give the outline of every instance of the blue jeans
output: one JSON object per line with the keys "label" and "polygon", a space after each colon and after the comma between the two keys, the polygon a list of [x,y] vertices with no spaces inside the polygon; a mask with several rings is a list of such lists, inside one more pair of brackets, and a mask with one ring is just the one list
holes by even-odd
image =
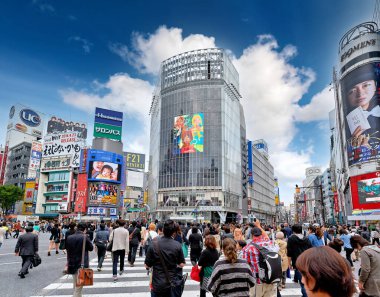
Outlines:
{"label": "blue jeans", "polygon": [[120,256],[120,271],[123,271],[124,269],[124,268],[125,250],[117,250],[113,252],[113,276],[117,276],[117,270],[118,260]]}
{"label": "blue jeans", "polygon": [[294,276],[296,280],[298,280],[301,287],[301,289],[302,297],[307,297],[306,291],[304,287],[304,284],[302,282],[302,276],[300,272],[296,269],[294,271]]}

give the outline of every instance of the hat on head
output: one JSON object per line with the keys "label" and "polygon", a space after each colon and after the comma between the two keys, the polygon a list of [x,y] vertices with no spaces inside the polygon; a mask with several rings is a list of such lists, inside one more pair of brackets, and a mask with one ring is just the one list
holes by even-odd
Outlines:
{"label": "hat on head", "polygon": [[375,67],[371,64],[366,64],[350,72],[347,76],[343,78],[343,85],[345,85],[345,89],[347,93],[350,89],[351,89],[356,85],[365,81],[374,80],[376,81],[378,78],[375,71]]}
{"label": "hat on head", "polygon": [[256,227],[255,226],[252,230],[252,235],[257,237],[262,235],[262,232],[260,228]]}

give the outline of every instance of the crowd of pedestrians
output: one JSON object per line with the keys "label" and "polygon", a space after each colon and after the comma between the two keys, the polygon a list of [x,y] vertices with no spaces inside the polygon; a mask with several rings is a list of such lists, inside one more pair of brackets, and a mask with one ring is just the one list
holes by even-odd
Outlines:
{"label": "crowd of pedestrians", "polygon": [[[61,223],[57,222],[45,224],[37,230],[34,224],[24,224],[17,222],[10,228],[5,221],[0,229],[0,244],[11,230],[15,231],[13,237],[17,238],[15,253],[22,257],[22,267],[19,273],[20,278],[25,278],[35,261],[35,256],[38,252],[38,235],[41,229],[50,232],[48,256],[55,250],[56,255],[61,252],[67,253],[67,261],[62,272],[73,275],[74,297],[82,296],[82,287],[76,283],[79,267],[89,267],[89,252],[94,250],[97,254],[97,270],[101,271],[105,257],[112,257],[112,278],[115,283],[119,276],[125,273],[125,257],[132,268],[137,257],[145,257],[144,265],[150,278],[151,297],[181,296],[187,276],[183,271],[188,255],[193,268],[191,277],[197,276],[199,282],[200,297],[206,297],[206,292],[210,292],[215,296],[237,296],[278,297],[286,286],[288,278],[293,274],[293,282],[299,283],[302,296],[312,296],[351,297],[356,292],[363,296],[380,296],[380,265],[379,226],[368,230],[367,226],[353,227],[346,225],[325,228],[318,225],[282,224],[276,228],[259,224],[258,220],[250,224],[208,224],[204,223],[180,224],[170,220],[163,222],[130,222],[120,219],[115,222],[106,224],[103,220],[99,223]],[[361,261],[359,271],[355,271],[353,261]],[[356,288],[355,279],[359,282]]]}

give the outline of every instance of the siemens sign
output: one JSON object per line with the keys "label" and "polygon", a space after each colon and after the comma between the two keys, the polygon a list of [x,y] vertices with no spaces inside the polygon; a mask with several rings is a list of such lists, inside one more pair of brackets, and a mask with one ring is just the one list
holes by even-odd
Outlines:
{"label": "siemens sign", "polygon": [[39,115],[34,111],[30,109],[22,109],[20,112],[20,119],[27,125],[31,127],[36,127],[40,125],[41,123],[41,119]]}

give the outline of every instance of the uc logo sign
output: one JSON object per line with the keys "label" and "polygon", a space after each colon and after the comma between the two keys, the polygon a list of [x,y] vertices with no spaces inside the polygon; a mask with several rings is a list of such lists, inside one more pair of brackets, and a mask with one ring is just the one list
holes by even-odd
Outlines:
{"label": "uc logo sign", "polygon": [[30,109],[22,109],[20,112],[20,119],[27,125],[31,127],[36,127],[40,125],[41,121],[41,119],[38,114],[34,111]]}

